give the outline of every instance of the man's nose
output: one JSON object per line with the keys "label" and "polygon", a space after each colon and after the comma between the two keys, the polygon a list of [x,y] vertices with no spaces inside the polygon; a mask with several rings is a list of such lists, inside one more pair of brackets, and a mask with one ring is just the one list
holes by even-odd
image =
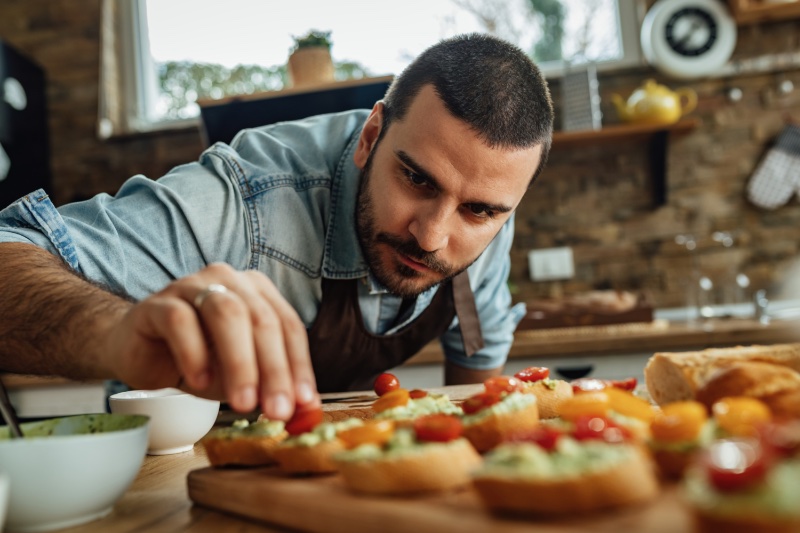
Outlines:
{"label": "man's nose", "polygon": [[419,246],[427,252],[434,252],[446,248],[449,242],[450,230],[450,218],[445,209],[432,207],[418,210],[409,226],[409,231],[415,238]]}

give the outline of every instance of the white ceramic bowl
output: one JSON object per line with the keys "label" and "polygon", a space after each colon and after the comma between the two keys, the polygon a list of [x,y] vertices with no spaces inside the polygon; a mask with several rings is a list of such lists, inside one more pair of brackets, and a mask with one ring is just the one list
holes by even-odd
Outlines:
{"label": "white ceramic bowl", "polygon": [[0,473],[0,531],[2,531],[4,526],[8,507],[9,491],[9,480],[8,475],[4,473]]}
{"label": "white ceramic bowl", "polygon": [[37,422],[22,424],[24,439],[10,439],[7,427],[0,427],[0,471],[8,475],[10,492],[6,527],[6,531],[46,531],[77,525],[107,515],[135,478],[146,454],[148,418],[144,416],[132,416],[108,414],[93,414],[58,418]]}
{"label": "white ceramic bowl", "polygon": [[118,393],[109,397],[110,408],[113,413],[146,415],[150,417],[150,428],[148,454],[161,455],[184,452],[189,450],[214,426],[219,410],[220,402],[200,398],[176,389],[169,388],[154,390],[137,390]]}

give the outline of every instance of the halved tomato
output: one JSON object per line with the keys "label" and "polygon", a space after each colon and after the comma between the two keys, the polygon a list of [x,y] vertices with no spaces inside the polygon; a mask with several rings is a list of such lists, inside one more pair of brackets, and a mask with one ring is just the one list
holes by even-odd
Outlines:
{"label": "halved tomato", "polygon": [[426,397],[428,395],[427,391],[419,389],[414,389],[408,392],[411,399],[418,399]]}
{"label": "halved tomato", "polygon": [[759,427],[771,421],[771,413],[767,405],[758,399],[743,396],[741,397],[726,397],[719,400],[712,405],[712,413],[719,426],[731,436],[749,436],[756,435]]}
{"label": "halved tomato", "polygon": [[583,415],[602,416],[606,415],[610,408],[610,400],[608,395],[602,391],[584,392],[569,398],[565,398],[558,404],[556,409],[559,416],[564,419],[572,422]]}
{"label": "halved tomato", "polygon": [[761,482],[765,477],[772,463],[772,459],[756,439],[749,438],[725,439],[713,442],[702,455],[701,461],[707,472],[709,482],[718,490],[722,492],[733,492],[747,489]]}
{"label": "halved tomato", "polygon": [[400,385],[397,377],[389,373],[381,373],[376,379],[374,385],[374,390],[377,396],[382,396],[388,392],[398,389]]}
{"label": "halved tomato", "polygon": [[523,390],[523,385],[521,381],[515,377],[503,376],[495,376],[484,380],[484,386],[486,391],[492,393],[498,393],[496,394],[517,392]]}
{"label": "halved tomato", "polygon": [[764,426],[760,429],[759,433],[763,443],[773,449],[780,455],[788,457],[800,455],[800,420],[783,420],[771,423]]}
{"label": "halved tomato", "polygon": [[445,414],[433,414],[417,418],[413,423],[413,428],[418,440],[426,442],[448,442],[456,439],[460,437],[462,433],[462,425],[460,420],[454,416]]}
{"label": "halved tomato", "polygon": [[610,402],[610,409],[622,415],[638,419],[649,423],[654,417],[656,409],[647,401],[632,394],[631,392],[611,387],[603,391],[608,395]]}
{"label": "halved tomato", "polygon": [[490,392],[482,392],[474,395],[466,399],[461,406],[465,414],[474,414],[501,401],[501,398],[499,394]]}
{"label": "halved tomato", "polygon": [[359,446],[363,444],[373,444],[381,446],[387,442],[392,437],[395,427],[394,421],[390,420],[372,420],[366,422],[362,425],[353,427],[339,432],[337,436],[344,444],[346,448],[351,449]]}
{"label": "halved tomato", "polygon": [[655,440],[668,443],[674,443],[694,441],[698,437],[708,418],[706,407],[697,401],[683,401],[665,405],[661,410],[656,412],[650,426],[652,435]]}
{"label": "halved tomato", "polygon": [[574,420],[575,427],[573,431],[573,435],[576,440],[601,440],[611,443],[621,443],[630,440],[632,435],[628,429],[615,423],[604,416],[583,415]]}
{"label": "halved tomato", "polygon": [[286,422],[285,429],[289,435],[297,435],[311,431],[315,427],[323,421],[323,411],[320,407],[309,408],[296,410],[290,420]]}
{"label": "halved tomato", "polygon": [[373,403],[372,408],[376,413],[379,413],[392,408],[407,405],[410,399],[410,392],[406,389],[399,388],[388,392],[381,396]]}
{"label": "halved tomato", "polygon": [[541,425],[529,430],[513,433],[504,441],[511,442],[530,442],[538,445],[548,451],[554,450],[559,440],[565,433],[555,428],[548,426]]}
{"label": "halved tomato", "polygon": [[589,391],[605,390],[607,388],[614,388],[627,391],[634,391],[638,382],[634,376],[623,380],[618,380],[591,378],[581,378],[571,381],[574,393]]}
{"label": "halved tomato", "polygon": [[550,373],[549,368],[545,367],[533,367],[528,367],[514,374],[514,377],[524,382],[536,382],[548,378]]}

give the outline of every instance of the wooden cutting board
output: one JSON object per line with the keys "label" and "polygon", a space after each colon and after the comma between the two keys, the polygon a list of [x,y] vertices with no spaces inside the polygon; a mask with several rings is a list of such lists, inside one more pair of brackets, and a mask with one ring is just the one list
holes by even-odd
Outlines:
{"label": "wooden cutting board", "polygon": [[592,515],[555,520],[496,517],[485,511],[475,493],[471,489],[411,497],[384,497],[359,495],[348,491],[338,475],[321,477],[290,477],[273,468],[243,469],[215,469],[210,467],[190,472],[188,476],[188,491],[190,499],[197,504],[251,519],[295,530],[317,533],[395,532],[440,533],[455,531],[462,533],[583,533],[587,532],[606,533],[634,532],[671,533],[691,531],[691,516],[679,500],[676,487],[667,487],[657,501],[643,506]]}
{"label": "wooden cutting board", "polygon": [[[595,515],[557,520],[503,518],[491,515],[482,506],[476,494],[470,488],[439,494],[429,494],[412,497],[388,497],[368,496],[352,493],[344,485],[340,476],[292,477],[282,473],[277,468],[231,469],[210,467],[190,472],[188,476],[189,497],[196,504],[248,518],[296,530],[318,533],[392,532],[441,533],[456,531],[463,533],[513,533],[517,532],[562,533],[596,532],[600,533],[625,532],[670,533],[690,531],[691,521],[689,513],[679,500],[676,487],[667,487],[656,502],[643,506]],[[371,406],[377,396],[371,391],[323,394],[324,407],[327,420],[338,420],[352,416],[367,418],[372,416]],[[427,389],[431,392],[447,393],[453,401],[458,402],[483,389],[482,384]]]}

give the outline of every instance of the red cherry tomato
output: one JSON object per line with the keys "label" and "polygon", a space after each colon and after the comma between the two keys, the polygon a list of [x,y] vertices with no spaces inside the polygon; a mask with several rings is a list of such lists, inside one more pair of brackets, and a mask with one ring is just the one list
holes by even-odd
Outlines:
{"label": "red cherry tomato", "polygon": [[542,425],[527,431],[514,433],[506,440],[509,442],[530,442],[538,445],[548,451],[554,450],[558,441],[564,434],[560,431],[552,427]]}
{"label": "red cherry tomato", "polygon": [[629,391],[633,391],[636,387],[638,383],[637,378],[631,377],[623,380],[609,380],[612,386],[618,389]]}
{"label": "red cherry tomato", "polygon": [[470,397],[462,403],[462,408],[465,414],[473,414],[483,409],[491,406],[501,401],[500,394],[489,392],[483,392]]}
{"label": "red cherry tomato", "polygon": [[374,385],[374,391],[378,396],[382,396],[388,392],[398,389],[400,385],[397,377],[389,373],[381,373],[376,379]]}
{"label": "red cherry tomato", "polygon": [[744,490],[757,484],[764,479],[771,465],[772,459],[757,439],[724,439],[712,443],[702,456],[709,481],[719,492],[734,492]]}
{"label": "red cherry tomato", "polygon": [[289,435],[299,435],[310,431],[323,421],[323,411],[319,406],[314,408],[300,409],[296,410],[291,418],[285,425],[285,429]]}
{"label": "red cherry tomato", "polygon": [[780,456],[790,457],[800,455],[800,420],[785,420],[767,424],[758,428],[759,435],[763,444],[776,452]]}
{"label": "red cherry tomato", "polygon": [[636,388],[637,380],[634,376],[623,380],[615,380],[592,378],[580,378],[572,381],[571,383],[574,393],[603,390],[603,389],[611,387],[627,391],[632,391]]}
{"label": "red cherry tomato", "polygon": [[496,394],[517,392],[523,390],[523,385],[521,381],[515,377],[503,376],[495,376],[485,380],[484,383],[485,391]]}
{"label": "red cherry tomato", "polygon": [[514,374],[514,377],[524,382],[534,382],[542,380],[549,377],[550,372],[548,367],[528,367]]}
{"label": "red cherry tomato", "polygon": [[425,442],[448,442],[460,437],[462,433],[462,425],[460,420],[452,415],[440,414],[433,414],[431,415],[423,416],[416,419],[413,424],[413,428],[416,434],[417,440]]}
{"label": "red cherry tomato", "polygon": [[411,399],[419,399],[428,396],[428,392],[420,389],[414,389],[408,392]]}
{"label": "red cherry tomato", "polygon": [[631,433],[628,429],[618,425],[605,417],[588,415],[584,415],[577,418],[574,422],[575,427],[573,431],[573,435],[576,440],[602,440],[606,442],[614,444],[628,441],[631,437]]}

